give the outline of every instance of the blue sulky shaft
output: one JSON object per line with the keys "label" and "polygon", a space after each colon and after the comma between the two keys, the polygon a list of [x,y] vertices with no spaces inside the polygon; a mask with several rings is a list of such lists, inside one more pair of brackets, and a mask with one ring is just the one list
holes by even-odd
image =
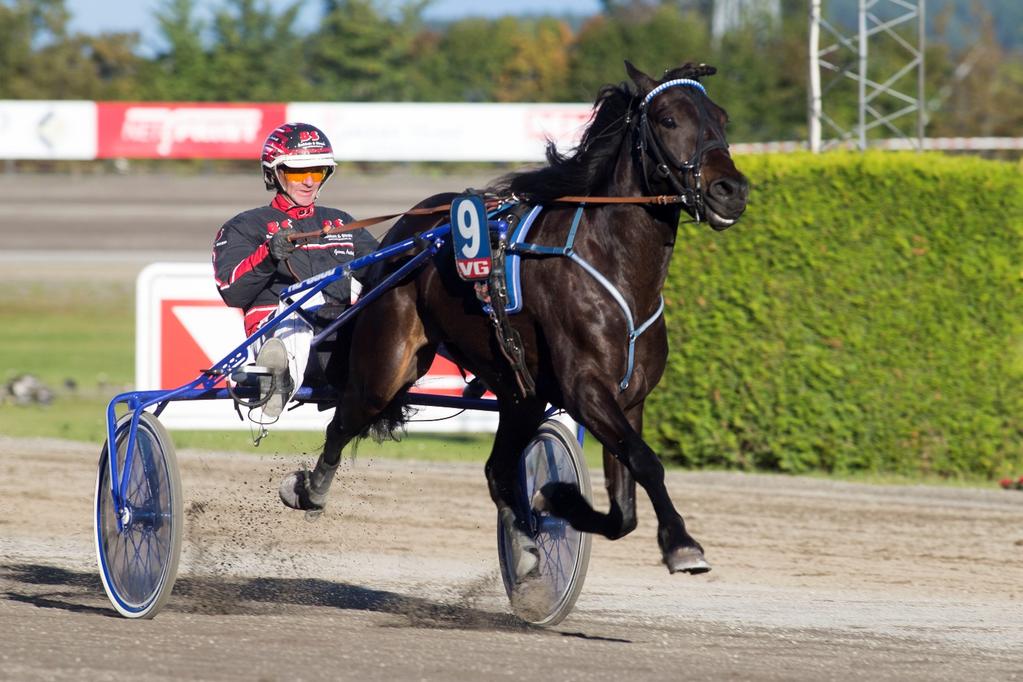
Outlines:
{"label": "blue sulky shaft", "polygon": [[[213,366],[190,383],[170,390],[131,391],[115,396],[107,406],[106,425],[112,495],[117,514],[118,531],[122,530],[121,513],[130,477],[133,458],[126,457],[125,471],[119,471],[117,460],[117,406],[123,404],[133,416],[126,426],[126,452],[132,452],[136,446],[136,436],[141,412],[155,405],[157,417],[169,403],[176,400],[211,400],[232,398],[230,390],[216,386],[248,360],[248,349],[257,340],[269,335],[291,314],[308,315],[302,306],[328,285],[356,271],[424,245],[424,249],[386,278],[313,338],[312,345],[318,344],[407,275],[437,253],[444,245],[451,232],[451,223],[445,223],[434,228],[290,286],[282,292],[281,299],[291,301],[289,305]],[[491,411],[498,410],[496,399],[467,399],[459,397],[412,393],[407,398],[408,404]],[[318,402],[337,400],[336,392],[301,387],[294,398],[299,401]],[[503,234],[507,229],[506,222],[490,220],[489,229]]]}
{"label": "blue sulky shaft", "polygon": [[[117,459],[117,406],[123,404],[133,416],[126,426],[126,452],[132,452],[136,446],[136,436],[141,413],[156,404],[155,414],[159,415],[172,400],[206,400],[230,398],[228,389],[216,389],[217,385],[248,360],[248,349],[257,340],[271,334],[281,322],[293,313],[304,314],[303,305],[330,284],[357,271],[426,243],[428,247],[399,270],[402,276],[434,254],[442,247],[452,227],[447,223],[407,239],[288,287],[282,294],[282,299],[292,301],[283,311],[250,336],[215,365],[188,384],[169,390],[132,391],[116,395],[108,405],[106,416],[107,445],[113,501],[119,513],[123,507],[127,486],[131,477],[132,458],[128,457],[123,471],[119,471]],[[330,333],[383,293],[395,279],[393,274],[370,292],[331,326]],[[306,389],[302,389],[296,398],[314,401],[321,399]],[[473,409],[491,409],[489,405],[492,401],[471,401],[478,404],[461,406]],[[313,344],[321,342],[325,334],[319,334]],[[121,517],[118,513],[118,530],[121,530]]]}

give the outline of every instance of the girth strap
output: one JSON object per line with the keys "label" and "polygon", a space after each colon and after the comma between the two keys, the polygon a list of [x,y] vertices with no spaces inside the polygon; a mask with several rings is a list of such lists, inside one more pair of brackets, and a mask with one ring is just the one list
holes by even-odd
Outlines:
{"label": "girth strap", "polygon": [[507,246],[506,238],[502,235],[494,252],[491,274],[486,284],[478,284],[476,288],[477,296],[488,310],[500,350],[511,368],[521,397],[526,398],[534,397],[536,393],[535,383],[525,363],[525,356],[521,336],[511,325],[507,314],[508,296],[504,265]]}

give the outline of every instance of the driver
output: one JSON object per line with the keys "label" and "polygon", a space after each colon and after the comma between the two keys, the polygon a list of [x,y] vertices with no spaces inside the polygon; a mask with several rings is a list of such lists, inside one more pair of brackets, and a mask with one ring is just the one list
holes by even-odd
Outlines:
{"label": "driver", "polygon": [[[334,153],[326,134],[308,123],[286,123],[271,132],[264,143],[261,159],[265,187],[276,193],[269,204],[249,210],[230,218],[217,233],[213,247],[214,274],[220,295],[228,306],[243,309],[245,334],[249,337],[287,304],[278,300],[282,291],[290,285],[375,251],[379,243],[366,229],[344,230],[355,219],[343,210],[315,205],[319,191],[335,171]],[[274,423],[305,377],[313,330],[303,318],[295,313],[274,330],[274,336],[261,343],[254,363],[272,372],[259,380],[261,411],[250,412],[250,418],[261,424]],[[335,318],[357,299],[359,286],[355,279],[342,278],[328,285],[312,304],[322,304],[316,312],[318,320]],[[288,236],[326,229],[331,233],[293,241]]]}

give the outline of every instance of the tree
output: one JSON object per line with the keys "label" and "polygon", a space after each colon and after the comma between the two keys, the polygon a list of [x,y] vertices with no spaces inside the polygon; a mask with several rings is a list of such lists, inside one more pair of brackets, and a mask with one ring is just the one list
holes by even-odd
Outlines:
{"label": "tree", "polygon": [[96,99],[122,97],[133,91],[136,76],[141,60],[134,52],[138,38],[133,34],[107,34],[94,37],[68,34],[67,25],[70,17],[63,0],[16,0],[0,4],[0,97],[19,99],[68,99],[73,98]]}
{"label": "tree", "polygon": [[286,101],[306,98],[308,91],[305,75],[309,68],[305,58],[304,40],[293,27],[300,7],[299,1],[286,6],[277,14],[268,0],[227,0],[227,7],[216,13],[213,23],[213,47],[209,54],[205,89],[197,94],[203,99],[215,99],[235,101]]}
{"label": "tree", "polygon": [[787,21],[782,29],[767,34],[751,26],[725,33],[706,60],[718,68],[718,74],[707,80],[708,90],[717,102],[727,109],[730,117],[729,134],[731,139],[746,141],[765,141],[804,138],[806,134],[806,97],[807,87],[806,22],[802,18]]}
{"label": "tree", "polygon": [[533,23],[519,22],[519,31],[510,34],[512,52],[498,74],[496,101],[529,101],[533,102],[556,101],[564,96],[568,80],[568,52],[572,37],[570,29],[564,22],[545,17]]}
{"label": "tree", "polygon": [[[961,59],[957,67],[949,54],[943,61],[947,66],[941,73],[940,79],[944,86],[936,89],[929,103],[933,109],[928,134],[934,136],[1018,136],[1023,126],[1023,49],[1006,50],[997,38],[998,27],[991,14],[982,7],[976,5],[974,22],[979,38]],[[934,70],[932,63],[928,62],[930,71]]]}
{"label": "tree", "polygon": [[410,60],[416,52],[416,39],[420,31],[422,10],[426,4],[425,0],[405,3],[398,8],[396,19],[389,16],[371,0],[325,0],[323,21],[309,39],[309,72],[312,86],[318,99],[361,101],[402,101],[412,99],[416,90],[414,81],[408,78]]}
{"label": "tree", "polygon": [[167,45],[166,49],[149,62],[148,77],[141,83],[144,99],[175,100],[201,100],[210,98],[204,95],[209,89],[207,75],[209,68],[209,57],[202,43],[202,37],[206,30],[206,25],[195,17],[195,0],[164,0],[156,15],[162,37]]}
{"label": "tree", "polygon": [[426,73],[429,86],[421,92],[424,99],[444,101],[476,101],[499,102],[534,101],[556,101],[565,97],[568,73],[568,51],[572,38],[571,29],[562,21],[547,17],[536,20],[522,20],[511,17],[503,17],[494,21],[476,18],[461,20],[450,25],[430,52],[415,68]]}
{"label": "tree", "polygon": [[571,51],[570,60],[570,97],[579,100],[591,100],[602,84],[624,79],[623,60],[627,59],[649,74],[658,75],[664,70],[679,66],[687,61],[702,62],[710,52],[706,20],[696,13],[684,13],[675,6],[663,4],[646,13],[633,13],[628,15],[596,16],[582,26]]}
{"label": "tree", "polygon": [[498,76],[507,62],[512,58],[516,48],[511,33],[516,32],[518,21],[508,17],[494,22],[476,17],[457,21],[447,26],[435,48],[421,60],[417,66],[426,76],[430,86],[419,93],[423,99],[435,101],[454,101],[479,102],[496,101],[499,96]]}

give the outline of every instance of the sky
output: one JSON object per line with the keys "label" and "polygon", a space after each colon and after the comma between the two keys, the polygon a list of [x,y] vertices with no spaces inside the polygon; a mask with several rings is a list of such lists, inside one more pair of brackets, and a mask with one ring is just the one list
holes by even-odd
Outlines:
{"label": "sky", "polygon": [[[137,31],[142,35],[143,50],[146,42],[157,38],[156,24],[153,18],[157,8],[161,6],[160,0],[66,0],[66,5],[72,16],[71,31],[90,33]],[[600,10],[600,2],[595,0],[433,0],[423,16],[429,20],[448,20],[471,16],[495,17],[507,14],[535,14],[544,13],[589,15]],[[311,26],[318,14],[321,3],[315,0],[305,0],[306,7],[299,19],[299,26]],[[221,4],[215,0],[198,0],[197,5],[203,8],[212,8]],[[291,4],[274,0],[273,4],[283,6]]]}

